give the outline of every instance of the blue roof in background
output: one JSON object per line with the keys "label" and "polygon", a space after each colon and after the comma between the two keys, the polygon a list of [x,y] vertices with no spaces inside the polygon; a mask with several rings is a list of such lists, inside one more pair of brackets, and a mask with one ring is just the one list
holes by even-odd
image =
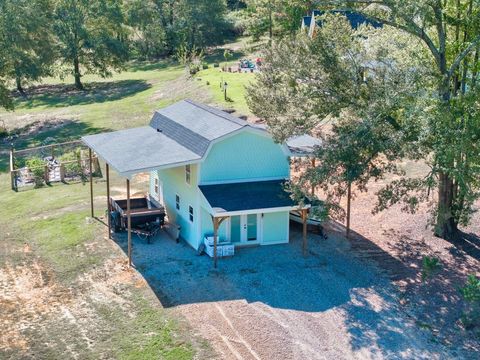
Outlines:
{"label": "blue roof in background", "polygon": [[269,181],[262,181],[206,185],[198,185],[209,204],[216,213],[252,210],[289,207],[293,207],[297,205],[292,199],[289,193],[284,189],[285,180],[273,180]]}
{"label": "blue roof in background", "polygon": [[304,16],[303,19],[303,25],[306,25],[304,26],[309,27],[311,23],[311,16]]}
{"label": "blue roof in background", "polygon": [[[372,20],[359,13],[350,11],[333,10],[331,13],[344,15],[350,23],[353,29],[357,29],[360,25],[365,24],[370,25],[375,28],[379,28],[383,26],[383,24]],[[326,13],[325,11],[314,10],[313,12],[314,16],[322,15]],[[316,19],[316,23],[321,26],[321,21]]]}

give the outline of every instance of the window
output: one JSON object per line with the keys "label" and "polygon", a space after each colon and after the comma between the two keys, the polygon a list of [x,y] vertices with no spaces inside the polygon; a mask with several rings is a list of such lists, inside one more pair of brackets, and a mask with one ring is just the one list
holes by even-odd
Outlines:
{"label": "window", "polygon": [[159,196],[159,180],[156,176],[154,179],[154,191],[155,195]]}
{"label": "window", "polygon": [[180,210],[180,198],[178,194],[176,196],[176,209],[179,210]]}
{"label": "window", "polygon": [[191,182],[191,169],[190,165],[186,165],[185,168],[185,180],[187,184],[190,184]]}
{"label": "window", "polygon": [[194,221],[193,208],[192,206],[189,206],[189,218],[192,223]]}

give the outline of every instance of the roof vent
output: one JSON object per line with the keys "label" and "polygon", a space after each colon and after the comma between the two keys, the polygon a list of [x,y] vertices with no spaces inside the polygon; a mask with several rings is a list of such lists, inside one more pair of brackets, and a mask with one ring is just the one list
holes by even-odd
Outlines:
{"label": "roof vent", "polygon": [[157,128],[157,130],[156,128],[157,132],[162,133],[163,132],[162,129]]}

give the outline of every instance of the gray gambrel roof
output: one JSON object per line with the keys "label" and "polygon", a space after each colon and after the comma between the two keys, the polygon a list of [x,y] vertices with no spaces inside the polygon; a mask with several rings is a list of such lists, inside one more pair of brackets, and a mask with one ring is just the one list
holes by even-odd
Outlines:
{"label": "gray gambrel roof", "polygon": [[[188,100],[183,100],[160,110],[156,111],[148,126],[86,136],[82,137],[83,142],[93,150],[122,176],[128,177],[136,173],[149,171],[159,168],[174,167],[201,161],[204,157],[212,142],[246,128],[267,133],[265,128],[251,124],[220,110]],[[292,150],[292,156],[300,155],[294,149],[300,145],[296,143]],[[290,145],[290,138],[286,145]]]}

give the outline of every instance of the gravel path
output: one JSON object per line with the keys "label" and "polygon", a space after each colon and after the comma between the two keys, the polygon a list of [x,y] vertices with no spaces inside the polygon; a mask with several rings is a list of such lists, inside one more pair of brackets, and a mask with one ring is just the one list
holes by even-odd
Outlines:
{"label": "gravel path", "polygon": [[[450,353],[443,345],[437,343],[429,330],[423,330],[401,310],[396,291],[387,277],[367,262],[356,259],[350,251],[350,244],[343,239],[331,236],[326,240],[310,235],[310,255],[306,258],[301,257],[300,234],[294,233],[291,244],[241,249],[233,258],[219,260],[219,270],[213,270],[211,259],[205,256],[198,257],[186,244],[178,244],[163,236],[149,245],[134,237],[133,261],[155,292],[164,306],[185,317],[192,327],[211,344],[220,359],[380,359],[384,358],[431,359],[454,358],[455,354]],[[125,249],[126,243],[122,236],[118,244]]]}

